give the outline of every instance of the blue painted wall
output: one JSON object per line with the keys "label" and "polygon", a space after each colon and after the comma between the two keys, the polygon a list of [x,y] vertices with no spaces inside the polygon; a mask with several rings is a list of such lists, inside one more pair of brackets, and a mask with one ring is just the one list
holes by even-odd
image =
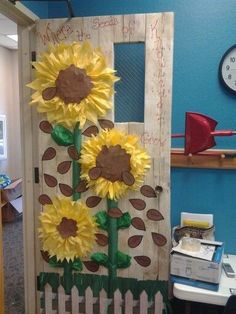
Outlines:
{"label": "blue painted wall", "polygon": [[24,4],[27,7],[33,12],[41,18],[47,18],[48,16],[48,1],[21,1],[23,5]]}
{"label": "blue painted wall", "polygon": [[[218,129],[236,129],[236,97],[226,92],[220,85],[218,81],[218,67],[221,57],[228,48],[236,43],[236,7],[235,0],[144,0],[112,0],[99,0],[81,1],[74,0],[72,2],[76,16],[85,16],[119,14],[173,11],[175,15],[174,60],[173,87],[172,133],[178,133],[184,131],[184,120],[186,111],[197,111],[208,115],[219,121]],[[172,225],[179,224],[180,211],[188,211],[214,214],[216,229],[216,239],[225,241],[226,247],[226,252],[236,254],[236,171],[181,169],[172,169],[171,176],[171,201]],[[48,7],[48,17],[66,17],[68,13],[65,3],[59,2],[49,2]],[[236,148],[236,137],[217,139],[217,148]],[[179,146],[181,142],[175,139],[172,146]]]}

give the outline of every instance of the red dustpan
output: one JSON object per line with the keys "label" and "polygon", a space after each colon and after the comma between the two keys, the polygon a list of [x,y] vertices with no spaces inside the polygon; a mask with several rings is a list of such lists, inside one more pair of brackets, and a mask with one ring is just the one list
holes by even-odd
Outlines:
{"label": "red dustpan", "polygon": [[173,134],[172,137],[175,138],[181,137],[185,137],[185,147],[184,154],[188,155],[189,154],[196,154],[203,151],[208,149],[216,145],[215,141],[214,136],[229,136],[236,135],[236,132],[228,130],[215,131],[216,126],[218,122],[211,118],[205,115],[198,113],[190,112],[186,112],[185,127],[185,134]]}

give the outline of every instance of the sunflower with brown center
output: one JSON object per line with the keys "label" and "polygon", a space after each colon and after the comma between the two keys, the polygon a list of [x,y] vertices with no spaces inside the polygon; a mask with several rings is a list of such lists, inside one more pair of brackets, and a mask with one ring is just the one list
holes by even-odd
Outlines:
{"label": "sunflower with brown center", "polygon": [[99,48],[93,49],[91,45],[87,42],[80,44],[75,42],[71,44],[60,43],[58,46],[49,46],[49,51],[44,53],[41,57],[39,61],[32,63],[36,70],[36,79],[31,83],[27,85],[36,91],[32,96],[31,104],[36,104],[38,112],[47,113],[48,122],[62,124],[67,127],[73,127],[79,121],[81,129],[87,120],[96,123],[98,118],[105,116],[107,112],[111,107],[111,97],[114,92],[113,85],[119,79],[114,75],[115,71],[107,67],[105,57]]}
{"label": "sunflower with brown center", "polygon": [[95,242],[96,224],[95,219],[90,215],[89,210],[85,204],[80,201],[75,203],[68,198],[62,198],[56,197],[51,205],[44,205],[44,211],[41,213],[39,218],[42,226],[39,229],[39,236],[42,241],[44,251],[48,251],[50,257],[56,256],[58,261],[66,259],[69,263],[70,259],[72,261],[76,258],[82,258],[88,255],[92,250]]}
{"label": "sunflower with brown center", "polygon": [[88,186],[94,188],[96,194],[103,198],[107,197],[110,199],[118,199],[126,193],[130,189],[135,190],[142,184],[144,175],[150,167],[150,158],[145,150],[139,145],[137,136],[133,135],[128,135],[116,129],[110,130],[103,130],[100,134],[84,143],[81,152],[81,157],[79,161],[81,164],[81,177],[87,180]]}

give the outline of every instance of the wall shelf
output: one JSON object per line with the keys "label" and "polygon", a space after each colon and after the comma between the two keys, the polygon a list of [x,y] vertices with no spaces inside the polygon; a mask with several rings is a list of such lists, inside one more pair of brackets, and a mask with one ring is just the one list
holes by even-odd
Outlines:
{"label": "wall shelf", "polygon": [[236,150],[217,150],[213,149],[202,152],[195,155],[184,155],[184,149],[171,148],[171,167],[186,168],[201,168],[224,169],[236,169]]}

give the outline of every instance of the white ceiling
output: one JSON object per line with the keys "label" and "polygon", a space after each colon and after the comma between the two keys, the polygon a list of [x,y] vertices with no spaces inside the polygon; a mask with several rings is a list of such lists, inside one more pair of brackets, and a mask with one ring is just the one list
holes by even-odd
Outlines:
{"label": "white ceiling", "polygon": [[5,15],[0,14],[0,46],[2,46],[11,49],[17,49],[17,42],[7,37],[6,35],[16,35],[17,33],[17,25],[13,22],[4,16]]}

